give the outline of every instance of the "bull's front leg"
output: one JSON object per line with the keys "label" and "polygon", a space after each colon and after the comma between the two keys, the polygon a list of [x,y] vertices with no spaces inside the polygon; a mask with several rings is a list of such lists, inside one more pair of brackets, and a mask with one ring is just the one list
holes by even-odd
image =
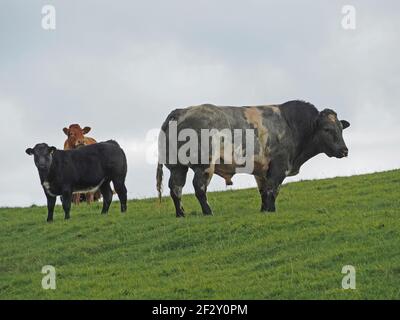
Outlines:
{"label": "bull's front leg", "polygon": [[286,176],[286,168],[283,164],[288,162],[285,160],[280,159],[280,160],[271,161],[269,169],[265,177],[256,177],[256,179],[262,202],[261,209],[262,212],[275,212],[276,208],[275,204],[279,191],[281,185]]}
{"label": "bull's front leg", "polygon": [[66,220],[70,218],[70,213],[72,198],[72,189],[68,188],[69,189],[64,189],[64,191],[62,193],[62,204],[65,215],[65,218]]}
{"label": "bull's front leg", "polygon": [[48,211],[47,222],[52,222],[53,220],[54,209],[56,202],[56,197],[50,196],[46,194],[47,200],[47,205]]}
{"label": "bull's front leg", "polygon": [[271,212],[275,212],[276,211],[276,207],[275,204],[279,191],[280,184],[271,184],[268,188],[267,186],[267,190],[264,196],[263,205],[263,211]]}
{"label": "bull's front leg", "polygon": [[260,195],[261,199],[261,207],[260,211],[263,212],[267,211],[267,183],[266,177],[255,176],[255,177]]}

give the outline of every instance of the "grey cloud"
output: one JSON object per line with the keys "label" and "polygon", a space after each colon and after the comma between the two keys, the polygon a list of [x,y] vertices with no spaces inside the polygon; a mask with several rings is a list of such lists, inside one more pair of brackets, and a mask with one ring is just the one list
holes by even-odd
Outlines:
{"label": "grey cloud", "polygon": [[[206,102],[231,105],[278,103],[297,98],[311,101],[320,109],[330,106],[353,125],[344,133],[350,149],[350,159],[336,160],[320,156],[306,164],[299,176],[288,180],[345,175],[395,168],[400,166],[398,143],[400,138],[397,122],[400,112],[398,108],[400,77],[398,33],[400,22],[397,15],[400,6],[397,1],[352,1],[357,10],[357,30],[347,32],[340,27],[342,1],[245,1],[119,1],[110,5],[108,1],[22,1],[2,1],[0,16],[0,39],[3,46],[0,52],[0,107],[2,112],[0,138],[3,150],[0,171],[3,183],[0,187],[0,206],[45,203],[32,160],[24,152],[26,147],[44,141],[62,148],[65,137],[61,130],[64,126],[76,122],[94,127],[90,135],[101,141],[111,138],[121,141],[129,156],[128,188],[130,197],[154,196],[154,165],[147,164],[143,151],[145,134],[152,128],[158,128],[171,109]],[[57,29],[51,33],[40,28],[41,6],[49,3],[55,5],[57,12]],[[256,186],[252,177],[240,175],[234,178],[235,187]],[[225,189],[222,179],[215,177],[209,187],[213,190]],[[189,181],[185,190],[191,192]]]}

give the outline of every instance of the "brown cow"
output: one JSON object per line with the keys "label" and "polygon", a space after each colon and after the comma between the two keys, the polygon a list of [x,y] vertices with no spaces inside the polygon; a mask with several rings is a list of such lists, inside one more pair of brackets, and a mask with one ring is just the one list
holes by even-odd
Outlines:
{"label": "brown cow", "polygon": [[[95,139],[88,137],[83,136],[89,132],[90,132],[91,128],[89,127],[85,127],[82,129],[79,124],[72,124],[68,128],[64,128],[63,131],[68,137],[64,144],[64,150],[69,150],[78,148],[82,146],[96,144],[97,142]],[[92,203],[94,200],[98,200],[100,198],[100,194],[97,192],[95,193],[88,193],[84,196],[86,196],[86,200],[88,204]],[[73,194],[73,204],[79,204],[80,202],[81,194]]]}
{"label": "brown cow", "polygon": [[92,138],[91,138],[83,136],[89,132],[90,132],[91,128],[90,127],[86,127],[82,129],[79,124],[72,124],[68,128],[64,128],[63,131],[68,137],[64,144],[64,150],[69,150],[77,148],[81,146],[94,144],[98,142],[96,140]]}

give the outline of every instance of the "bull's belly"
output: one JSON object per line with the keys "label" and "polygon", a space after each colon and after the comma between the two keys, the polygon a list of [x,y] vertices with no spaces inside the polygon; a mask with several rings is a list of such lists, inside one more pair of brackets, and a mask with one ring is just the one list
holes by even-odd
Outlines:
{"label": "bull's belly", "polygon": [[[243,167],[235,165],[236,164],[215,164],[214,173],[225,179],[226,185],[232,185],[233,183],[231,179],[237,172],[238,174],[238,168],[243,168]],[[249,170],[249,172],[243,172],[241,169],[240,173],[247,173],[252,175],[259,176],[261,177],[266,176],[269,166],[269,161],[270,160],[266,159],[262,161],[254,161],[252,165],[252,170]]]}

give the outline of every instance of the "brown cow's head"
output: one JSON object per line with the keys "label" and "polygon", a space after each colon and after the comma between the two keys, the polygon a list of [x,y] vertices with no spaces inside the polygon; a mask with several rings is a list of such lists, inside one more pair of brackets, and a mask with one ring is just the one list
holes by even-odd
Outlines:
{"label": "brown cow's head", "polygon": [[82,129],[79,124],[74,124],[69,126],[69,128],[64,128],[63,131],[68,137],[68,141],[69,145],[73,148],[77,148],[84,145],[84,135],[90,132],[91,128],[89,127],[85,127]]}
{"label": "brown cow's head", "polygon": [[350,123],[345,120],[338,120],[337,115],[332,109],[326,109],[319,113],[317,131],[317,135],[319,142],[321,148],[324,153],[330,157],[342,158],[348,156],[348,149],[344,141],[343,136],[343,130],[349,127]]}

